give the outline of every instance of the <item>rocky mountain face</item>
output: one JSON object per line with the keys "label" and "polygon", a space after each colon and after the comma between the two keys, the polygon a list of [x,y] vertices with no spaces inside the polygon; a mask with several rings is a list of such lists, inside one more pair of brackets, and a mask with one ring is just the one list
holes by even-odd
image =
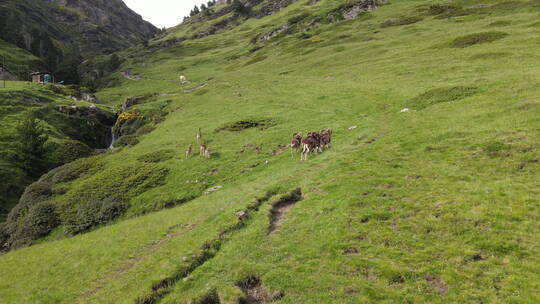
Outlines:
{"label": "rocky mountain face", "polygon": [[77,72],[73,70],[81,61],[94,55],[111,53],[149,39],[159,30],[144,20],[140,16],[132,11],[120,0],[0,0],[0,38],[28,51],[45,60],[45,67],[26,67],[26,69],[46,68],[56,73],[59,78],[63,78],[71,82],[78,82]]}

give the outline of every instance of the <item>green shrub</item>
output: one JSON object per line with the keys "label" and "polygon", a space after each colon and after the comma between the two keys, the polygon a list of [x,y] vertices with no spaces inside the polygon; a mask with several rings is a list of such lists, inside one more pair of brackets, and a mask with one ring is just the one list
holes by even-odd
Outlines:
{"label": "green shrub", "polygon": [[258,128],[265,129],[274,126],[276,123],[271,119],[250,119],[246,120],[243,120],[231,123],[224,124],[224,125],[216,129],[216,132],[225,131],[241,131],[247,129],[254,128]]}
{"label": "green shrub", "polygon": [[152,132],[155,128],[155,127],[149,125],[145,125],[137,130],[134,134],[136,137],[141,136]]}
{"label": "green shrub", "polygon": [[503,32],[491,31],[492,32],[487,32],[471,34],[454,39],[451,43],[449,47],[458,48],[462,48],[467,47],[478,44],[484,43],[488,43],[504,38],[509,34]]}
{"label": "green shrub", "polygon": [[56,166],[64,164],[69,163],[77,159],[89,156],[93,153],[93,149],[92,149],[85,144],[79,141],[75,140],[69,140],[62,142],[53,144],[48,147],[50,163],[54,166]]}
{"label": "green shrub", "polygon": [[30,233],[31,233],[30,237],[34,240],[47,235],[55,228],[59,225],[58,218],[56,214],[56,208],[54,204],[50,202],[41,202],[31,207],[26,217],[24,225],[28,228]]}
{"label": "green shrub", "polygon": [[115,129],[115,131],[122,136],[126,135],[130,135],[134,134],[137,130],[145,125],[145,118],[141,116],[126,120],[116,131]]}
{"label": "green shrub", "polygon": [[175,153],[174,150],[170,149],[162,149],[164,150],[160,150],[144,154],[138,157],[138,160],[143,162],[150,163],[156,163],[168,160],[173,158]]}
{"label": "green shrub", "polygon": [[50,202],[43,201],[30,206],[17,205],[12,211],[1,232],[2,245],[0,247],[4,247],[6,249],[14,249],[30,245],[34,241],[49,234],[59,224],[54,205]]}
{"label": "green shrub", "polygon": [[121,165],[117,167],[108,168],[97,173],[91,176],[69,192],[63,197],[62,208],[60,211],[62,222],[65,226],[65,232],[70,235],[77,234],[88,230],[98,225],[106,224],[124,213],[129,207],[129,200],[134,197],[141,194],[150,189],[163,184],[168,173],[168,170],[160,166],[153,164],[140,163],[137,167],[129,165]]}
{"label": "green shrub", "polygon": [[0,253],[1,253],[9,248],[6,248],[7,242],[9,238],[9,235],[6,230],[6,224],[4,223],[0,223]]}
{"label": "green shrub", "polygon": [[115,147],[120,147],[131,146],[135,145],[139,143],[139,141],[136,136],[132,135],[127,135],[120,137],[115,143]]}
{"label": "green shrub", "polygon": [[471,96],[477,93],[478,89],[473,87],[455,86],[457,87],[439,88],[430,90],[414,98],[409,101],[408,106],[412,107],[419,110],[435,104],[454,101],[463,99]]}
{"label": "green shrub", "polygon": [[89,158],[83,158],[62,166],[56,168],[50,171],[41,177],[40,181],[50,182],[54,184],[67,182],[78,178],[92,171],[98,170],[102,165],[99,160],[101,156],[97,156]]}
{"label": "green shrub", "polygon": [[128,204],[124,203],[120,197],[116,196],[112,196],[100,201],[85,201],[72,210],[74,213],[69,216],[64,224],[64,228],[67,235],[75,235],[87,231],[93,227],[109,223],[109,222],[122,215],[128,208]]}
{"label": "green shrub", "polygon": [[25,206],[29,206],[33,205],[38,202],[44,201],[49,199],[52,194],[52,185],[50,182],[42,181],[37,181],[26,188],[24,192],[19,201],[19,205]]}

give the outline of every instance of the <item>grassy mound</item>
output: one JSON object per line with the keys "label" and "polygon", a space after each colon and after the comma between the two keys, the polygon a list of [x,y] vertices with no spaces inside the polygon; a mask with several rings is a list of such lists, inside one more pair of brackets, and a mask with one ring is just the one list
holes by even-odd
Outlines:
{"label": "grassy mound", "polygon": [[443,88],[439,88],[433,89],[419,95],[408,102],[407,105],[412,107],[412,108],[420,110],[439,103],[450,102],[460,100],[475,95],[478,91],[478,89],[473,87],[456,86],[456,87]]}
{"label": "grassy mound", "polygon": [[471,46],[478,44],[488,43],[505,38],[509,34],[502,32],[493,31],[489,32],[476,33],[460,37],[455,39],[451,42],[450,46],[454,48],[463,48]]}

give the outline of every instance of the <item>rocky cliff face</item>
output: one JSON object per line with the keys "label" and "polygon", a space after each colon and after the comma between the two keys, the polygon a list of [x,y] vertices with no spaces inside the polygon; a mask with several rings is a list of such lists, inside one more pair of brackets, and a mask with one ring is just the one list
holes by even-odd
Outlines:
{"label": "rocky cliff face", "polygon": [[83,60],[93,55],[110,53],[130,46],[152,37],[158,30],[153,26],[127,7],[121,0],[0,0],[0,39],[7,41],[31,52],[45,61],[45,67],[26,67],[30,69],[45,68],[54,72],[61,77],[76,82],[76,71],[71,70]]}

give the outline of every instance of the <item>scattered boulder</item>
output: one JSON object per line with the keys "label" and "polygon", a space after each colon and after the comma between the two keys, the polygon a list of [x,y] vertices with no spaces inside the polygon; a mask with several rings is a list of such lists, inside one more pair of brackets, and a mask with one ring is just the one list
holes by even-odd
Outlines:
{"label": "scattered boulder", "polygon": [[220,190],[220,189],[224,187],[220,185],[217,186],[216,186],[209,188],[206,192],[205,190],[205,194],[209,194],[216,191]]}

